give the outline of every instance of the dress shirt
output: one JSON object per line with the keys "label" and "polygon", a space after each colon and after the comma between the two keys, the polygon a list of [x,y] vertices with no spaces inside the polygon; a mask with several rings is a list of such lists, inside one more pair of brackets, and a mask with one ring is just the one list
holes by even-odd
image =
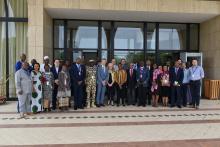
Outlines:
{"label": "dress shirt", "polygon": [[190,80],[194,81],[198,80],[202,80],[200,79],[204,78],[204,71],[202,67],[198,66],[193,66],[189,68],[190,76]]}

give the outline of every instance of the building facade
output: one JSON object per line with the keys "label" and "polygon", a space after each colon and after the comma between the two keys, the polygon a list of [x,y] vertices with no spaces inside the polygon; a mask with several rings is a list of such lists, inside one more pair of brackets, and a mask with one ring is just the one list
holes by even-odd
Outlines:
{"label": "building facade", "polygon": [[202,52],[204,56],[203,64],[206,72],[206,77],[210,79],[220,79],[220,67],[218,60],[220,56],[220,2],[216,1],[200,0],[103,0],[0,0],[0,77],[6,78],[10,76],[10,79],[7,85],[7,97],[15,97],[14,86],[14,63],[18,60],[21,53],[26,53],[29,61],[34,57],[39,63],[43,62],[43,56],[47,55],[52,59],[69,60],[74,61],[77,57],[81,56],[86,62],[90,59],[97,59],[106,58],[109,60],[113,58],[119,59],[124,57],[130,62],[136,62],[149,59],[156,63],[163,64],[170,64],[171,61],[178,59],[181,52]]}

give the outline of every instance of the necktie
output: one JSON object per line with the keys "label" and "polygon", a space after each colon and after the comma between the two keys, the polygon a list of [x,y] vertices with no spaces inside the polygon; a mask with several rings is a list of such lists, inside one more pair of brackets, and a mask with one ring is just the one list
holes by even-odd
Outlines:
{"label": "necktie", "polygon": [[130,74],[131,78],[133,74],[133,70],[131,69],[130,69]]}

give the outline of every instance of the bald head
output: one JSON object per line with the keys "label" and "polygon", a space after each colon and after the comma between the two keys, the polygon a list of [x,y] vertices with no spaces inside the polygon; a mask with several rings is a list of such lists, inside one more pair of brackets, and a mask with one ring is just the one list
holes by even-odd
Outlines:
{"label": "bald head", "polygon": [[23,69],[27,70],[29,67],[29,63],[25,61],[25,62],[22,63],[22,69]]}
{"label": "bald head", "polygon": [[20,59],[23,63],[24,62],[26,61],[26,55],[25,54],[21,54]]}

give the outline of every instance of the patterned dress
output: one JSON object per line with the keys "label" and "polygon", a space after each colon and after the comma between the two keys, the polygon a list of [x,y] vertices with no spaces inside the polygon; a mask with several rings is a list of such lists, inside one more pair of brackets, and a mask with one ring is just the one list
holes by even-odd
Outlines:
{"label": "patterned dress", "polygon": [[54,80],[53,73],[51,72],[44,72],[43,75],[46,80],[43,84],[43,99],[45,100],[49,100],[49,103],[51,106],[52,102],[51,104],[52,100],[53,88]]}
{"label": "patterned dress", "polygon": [[42,111],[42,85],[41,80],[42,76],[41,72],[37,72],[33,71],[31,73],[33,84],[33,88],[36,90],[32,92],[31,105],[31,111],[34,113]]}

